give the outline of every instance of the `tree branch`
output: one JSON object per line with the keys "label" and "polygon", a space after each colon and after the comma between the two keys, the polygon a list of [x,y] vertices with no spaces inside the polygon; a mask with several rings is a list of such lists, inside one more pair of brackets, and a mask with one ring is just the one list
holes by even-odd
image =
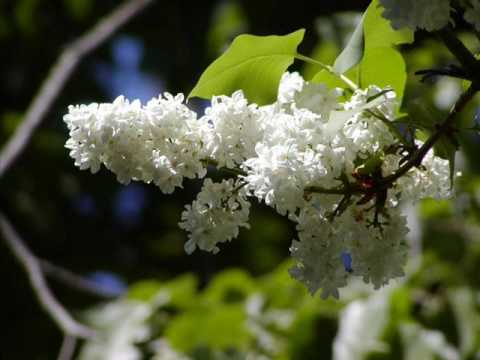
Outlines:
{"label": "tree branch", "polygon": [[35,131],[51,107],[67,80],[83,57],[99,46],[119,28],[143,9],[154,0],[128,0],[120,6],[109,15],[103,19],[93,28],[64,49],[57,61],[52,67],[49,74],[43,83],[38,93],[33,100],[26,112],[24,119],[0,153],[0,178],[4,176],[6,172],[11,166],[27,145]]}
{"label": "tree branch", "polygon": [[338,73],[334,71],[332,66],[328,65],[325,64],[319,61],[304,55],[296,53],[295,57],[296,59],[315,65],[328,72],[342,81],[353,91],[355,91],[359,88],[357,84],[356,84],[346,76],[342,74]]}
{"label": "tree branch", "polygon": [[306,188],[305,190],[306,192],[322,194],[333,195],[350,195],[361,194],[365,192],[361,187],[357,186],[354,185],[356,184],[350,184],[350,186],[330,189],[317,186],[311,186]]}
{"label": "tree branch", "polygon": [[384,178],[382,182],[383,188],[388,188],[399,178],[408,172],[411,168],[420,166],[425,156],[433,147],[440,138],[452,130],[454,121],[458,115],[472,99],[478,91],[477,85],[472,84],[460,97],[445,120],[440,124],[436,130],[425,142],[418,150],[414,152],[407,162],[403,165],[393,174]]}
{"label": "tree branch", "polygon": [[118,294],[104,289],[99,286],[93,281],[87,279],[72,272],[67,269],[58,266],[53,264],[46,260],[42,259],[38,259],[41,269],[45,275],[55,279],[59,282],[77,290],[93,295],[100,298],[109,299],[113,299],[118,297]]}
{"label": "tree branch", "polygon": [[427,154],[434,146],[439,139],[454,129],[454,122],[457,116],[473,98],[479,90],[477,84],[472,84],[460,97],[444,121],[439,125],[434,133],[427,139],[423,145],[414,152],[412,154],[407,161],[392,174],[381,179],[374,188],[365,188],[355,183],[351,183],[341,188],[327,189],[316,186],[307,187],[305,191],[308,193],[333,194],[338,195],[347,195],[370,194],[392,187],[396,180],[407,173],[411,168],[420,166],[424,158]]}
{"label": "tree branch", "polygon": [[236,176],[247,176],[246,172],[239,168],[235,168],[219,167],[219,165],[217,161],[213,159],[209,158],[207,158],[202,160],[203,163],[208,166],[209,165],[215,167],[218,171],[222,171]]}
{"label": "tree branch", "polygon": [[59,354],[57,360],[69,360],[73,359],[73,358],[75,351],[77,340],[76,338],[68,335],[64,337]]}
{"label": "tree branch", "polygon": [[438,33],[441,39],[445,45],[449,50],[456,58],[467,73],[473,78],[480,76],[480,66],[477,60],[470,51],[456,36],[452,29],[448,27],[439,31]]}
{"label": "tree branch", "polygon": [[2,212],[0,212],[0,232],[3,236],[7,245],[10,249],[17,260],[24,269],[28,276],[31,286],[38,301],[44,310],[48,313],[65,335],[83,338],[89,338],[94,335],[94,331],[74,320],[64,307],[57,301],[48,286],[38,260],[27,247],[12,225]]}

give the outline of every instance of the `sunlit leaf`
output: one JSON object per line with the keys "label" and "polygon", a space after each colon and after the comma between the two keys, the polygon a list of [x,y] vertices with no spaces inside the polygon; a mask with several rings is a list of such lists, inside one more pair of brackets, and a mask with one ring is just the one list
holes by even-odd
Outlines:
{"label": "sunlit leaf", "polygon": [[250,340],[251,336],[246,325],[246,315],[244,309],[243,304],[233,305],[219,305],[214,308],[205,309],[203,308],[187,312],[173,319],[166,331],[165,336],[175,349],[187,352],[194,350],[195,348],[207,346],[214,349],[245,348]]}
{"label": "sunlit leaf", "polygon": [[400,102],[403,97],[404,90],[407,77],[405,61],[400,53],[392,47],[379,47],[370,49],[366,52],[360,67],[361,71],[361,81],[362,87],[366,87],[369,85],[375,85],[381,87],[390,87],[394,89]]}
{"label": "sunlit leaf", "polygon": [[362,17],[361,20],[355,29],[349,41],[344,49],[334,62],[333,68],[336,73],[342,74],[346,72],[352,68],[360,62],[363,56],[364,52],[364,34],[363,25],[364,17]]}
{"label": "sunlit leaf", "polygon": [[[337,55],[339,51],[338,46],[334,42],[330,41],[319,41],[318,45],[314,48],[309,57],[318,61],[325,64],[330,64],[334,62]],[[311,63],[305,63],[303,67],[302,76],[307,80],[311,80],[315,75],[319,73],[319,69],[318,65]]]}
{"label": "sunlit leaf", "polygon": [[146,301],[147,302],[153,299],[160,290],[161,288],[161,283],[156,280],[144,280],[139,282],[132,285],[129,289],[127,293],[127,298],[134,300]]}
{"label": "sunlit leaf", "polygon": [[365,48],[367,49],[413,43],[414,37],[413,31],[407,28],[405,28],[398,30],[394,30],[391,26],[390,22],[382,16],[383,7],[379,6],[379,0],[373,0],[367,10],[364,19],[363,24],[365,39]]}
{"label": "sunlit leaf", "polygon": [[232,270],[226,271],[220,274],[213,280],[205,291],[203,297],[204,300],[209,303],[233,303],[243,301],[252,293],[256,290],[256,285],[253,279],[243,270]]}
{"label": "sunlit leaf", "polygon": [[292,63],[297,52],[297,48],[303,38],[305,30],[301,29],[284,36],[266,36],[240,35],[235,39],[225,53],[213,62],[205,71],[189,95],[208,99],[216,95],[230,95],[238,89],[242,89],[249,100],[260,104],[264,104],[272,101],[276,98],[276,94],[281,76]]}

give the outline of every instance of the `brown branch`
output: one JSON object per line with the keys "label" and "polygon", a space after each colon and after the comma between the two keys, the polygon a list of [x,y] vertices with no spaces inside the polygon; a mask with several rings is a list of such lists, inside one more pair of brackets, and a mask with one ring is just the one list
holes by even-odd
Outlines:
{"label": "brown branch", "polygon": [[446,135],[455,129],[454,124],[457,116],[473,98],[479,90],[476,84],[472,84],[460,97],[444,121],[438,126],[433,134],[427,139],[423,145],[414,152],[412,154],[407,161],[392,174],[382,179],[378,183],[374,188],[365,188],[356,183],[350,183],[343,187],[338,188],[328,189],[316,186],[306,187],[306,193],[313,193],[339,195],[346,195],[373,194],[392,187],[396,180],[407,173],[412,168],[420,166],[424,158],[442,136]]}
{"label": "brown branch", "polygon": [[239,168],[235,168],[219,167],[219,165],[217,161],[213,159],[209,158],[207,158],[202,160],[203,163],[208,166],[209,165],[215,167],[218,171],[222,171],[229,174],[237,176],[248,176],[247,172],[246,172]]}
{"label": "brown branch", "polygon": [[128,0],[120,6],[109,15],[103,19],[93,28],[64,49],[57,61],[52,67],[49,74],[43,83],[38,93],[33,100],[26,112],[24,119],[0,153],[0,178],[4,176],[7,171],[25,148],[36,130],[58,96],[68,79],[84,56],[91,52],[117,31],[120,27],[137,14],[154,0]]}
{"label": "brown branch", "polygon": [[38,259],[41,268],[45,275],[54,279],[63,284],[67,286],[75,289],[95,296],[100,298],[107,299],[113,299],[119,296],[110,291],[103,289],[94,282],[74,273],[67,269],[61,267],[57,265],[53,264],[46,260],[42,259]]}
{"label": "brown branch", "polygon": [[89,338],[94,335],[94,331],[74,320],[68,312],[56,299],[48,286],[38,260],[34,254],[30,251],[12,225],[2,212],[0,212],[0,231],[7,245],[10,249],[17,260],[24,269],[28,276],[31,286],[38,301],[42,307],[49,315],[63,332],[65,335],[83,338]]}
{"label": "brown branch", "polygon": [[411,168],[420,166],[425,156],[434,146],[441,137],[449,133],[454,127],[454,122],[457,116],[474,97],[478,90],[477,85],[472,84],[460,97],[445,120],[438,126],[436,130],[425,142],[418,150],[414,152],[407,162],[403,165],[393,174],[384,178],[382,182],[382,188],[389,188],[396,180],[408,172]]}
{"label": "brown branch", "polygon": [[77,342],[77,338],[68,335],[64,337],[59,354],[57,360],[69,360],[73,359]]}
{"label": "brown branch", "polygon": [[457,38],[454,32],[450,27],[446,27],[438,32],[439,37],[448,49],[456,58],[459,62],[465,71],[473,78],[477,78],[477,82],[480,74],[480,64],[479,62],[468,48],[464,45],[462,41]]}
{"label": "brown branch", "polygon": [[365,192],[360,186],[356,186],[353,182],[350,186],[335,188],[329,189],[331,188],[325,188],[318,186],[311,186],[306,188],[305,191],[308,193],[314,193],[332,195],[352,195],[361,194]]}

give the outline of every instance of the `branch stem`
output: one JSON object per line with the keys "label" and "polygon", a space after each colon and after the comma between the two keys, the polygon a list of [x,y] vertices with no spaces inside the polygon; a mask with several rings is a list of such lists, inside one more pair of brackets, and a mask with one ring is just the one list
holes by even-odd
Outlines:
{"label": "branch stem", "polygon": [[478,78],[480,74],[480,66],[477,60],[468,48],[464,45],[462,41],[457,38],[454,32],[451,28],[447,27],[438,32],[438,34],[445,45],[449,50],[456,58],[469,75],[473,78]]}
{"label": "branch stem", "polygon": [[425,142],[422,146],[412,153],[408,160],[391,175],[387,176],[380,181],[375,189],[364,188],[355,183],[350,184],[341,188],[331,189],[327,189],[316,186],[306,188],[306,192],[325,194],[343,195],[370,194],[373,192],[387,189],[393,186],[396,181],[414,167],[420,166],[424,158],[442,136],[446,135],[450,132],[455,130],[454,123],[458,115],[473,98],[479,89],[475,84],[472,84],[460,97],[444,121],[438,126],[436,130]]}
{"label": "branch stem", "polygon": [[216,160],[209,158],[205,159],[203,159],[202,162],[207,165],[210,165],[216,167],[219,171],[223,171],[227,173],[229,173],[236,176],[245,176],[248,174],[247,173],[239,168],[218,167],[218,163]]}
{"label": "branch stem", "polygon": [[301,54],[296,54],[295,58],[296,58],[305,62],[310,63],[319,67],[340,79],[342,81],[354,91],[358,90],[358,85],[354,83],[354,82],[344,75],[339,73],[335,72],[332,66],[328,65],[309,57]]}
{"label": "branch stem", "polygon": [[103,299],[113,299],[119,297],[118,293],[104,289],[95,283],[95,282],[74,273],[69,270],[53,264],[46,260],[42,259],[38,259],[41,269],[47,277],[50,277],[67,286]]}
{"label": "branch stem", "polygon": [[63,340],[57,360],[72,360],[74,355],[76,346],[77,340],[76,338],[72,336],[66,335]]}
{"label": "branch stem", "polygon": [[425,156],[433,147],[440,138],[445,135],[454,128],[454,122],[457,116],[474,97],[478,90],[476,86],[472,84],[460,97],[445,120],[438,126],[436,130],[425,142],[420,148],[416,150],[406,163],[401,166],[396,172],[391,175],[384,178],[382,182],[382,188],[389,188],[396,180],[408,172],[411,168],[420,166]]}
{"label": "branch stem", "polygon": [[45,279],[44,274],[37,258],[30,250],[23,241],[12,225],[4,214],[0,212],[0,231],[7,245],[27,274],[32,288],[39,303],[48,315],[50,316],[65,335],[81,338],[91,338],[96,333],[91,329],[73,319],[66,309],[59,303],[52,293]]}
{"label": "branch stem", "polygon": [[57,61],[53,66],[27,110],[24,119],[15,132],[0,152],[0,178],[2,178],[15,161],[24,150],[28,144],[35,131],[50,110],[52,105],[60,93],[66,82],[84,56],[91,52],[104,42],[124,24],[154,0],[127,0],[90,30],[64,49]]}

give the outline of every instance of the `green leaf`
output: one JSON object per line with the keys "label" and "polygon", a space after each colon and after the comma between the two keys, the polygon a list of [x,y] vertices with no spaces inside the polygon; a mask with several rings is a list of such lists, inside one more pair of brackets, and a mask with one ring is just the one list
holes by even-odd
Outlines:
{"label": "green leaf", "polygon": [[[339,73],[343,73],[358,66],[359,72],[359,78],[357,82],[362,88],[371,85],[376,85],[382,87],[388,86],[394,89],[400,102],[402,101],[406,80],[406,64],[401,54],[395,49],[396,45],[404,44],[413,42],[413,32],[409,30],[394,30],[388,21],[382,17],[382,9],[379,5],[378,0],[374,0],[369,6],[347,45],[335,62],[334,70]],[[312,81],[317,82],[325,82],[330,87],[343,85],[330,74],[323,71],[315,75]]]}
{"label": "green leaf", "polygon": [[[322,63],[326,64],[330,64],[334,62],[339,50],[338,46],[332,41],[319,41],[318,45],[314,48],[309,57]],[[318,65],[310,62],[306,62],[302,69],[302,74],[305,80],[310,80],[317,74],[319,69]]]}
{"label": "green leaf", "polygon": [[249,100],[260,104],[264,104],[274,101],[281,76],[294,61],[298,46],[303,39],[305,30],[301,29],[284,36],[267,36],[241,35],[236,37],[226,52],[213,62],[205,71],[189,95],[189,98],[194,96],[208,99],[216,95],[230,95],[238,89],[242,89]]}
{"label": "green leaf", "polygon": [[435,155],[440,157],[449,161],[450,175],[450,180],[451,186],[453,186],[455,171],[455,158],[456,152],[459,147],[457,139],[452,135],[442,135],[439,139],[434,146],[434,151]]}
{"label": "green leaf", "polygon": [[229,303],[234,303],[243,301],[257,289],[253,278],[250,277],[245,271],[237,269],[233,269],[231,270],[227,270],[216,276],[205,291],[202,297],[204,301],[210,304]]}
{"label": "green leaf", "polygon": [[414,40],[414,32],[406,28],[398,30],[394,30],[391,26],[390,22],[382,16],[383,11],[383,7],[379,6],[379,0],[373,0],[367,10],[364,17],[363,24],[365,40],[365,49],[392,46],[404,44],[411,44]]}
{"label": "green leaf", "polygon": [[200,347],[211,347],[214,349],[246,348],[251,338],[251,336],[246,325],[246,315],[243,304],[225,305],[219,305],[214,308],[200,308],[186,312],[174,318],[165,331],[165,336],[174,348],[181,351],[188,352]]}
{"label": "green leaf", "polygon": [[127,296],[128,299],[141,301],[148,302],[154,299],[162,287],[160,282],[156,280],[144,280],[134,284],[128,289]]}
{"label": "green leaf", "polygon": [[198,295],[197,294],[198,280],[194,275],[190,274],[186,274],[173,279],[175,280],[170,281],[163,285],[162,289],[164,289],[168,292],[169,298],[169,304],[176,307],[180,309],[185,309],[195,304],[195,299]]}
{"label": "green leaf", "polygon": [[375,154],[377,155],[373,155],[369,158],[363,163],[355,169],[360,175],[372,175],[378,171],[381,167],[383,163],[384,159],[383,154]]}
{"label": "green leaf", "polygon": [[440,200],[431,198],[426,198],[421,201],[419,205],[419,213],[422,220],[432,220],[447,219],[454,215],[454,210],[452,202],[444,199]]}
{"label": "green leaf", "polygon": [[380,47],[376,48],[372,48],[367,50],[360,66],[361,72],[361,81],[362,87],[366,87],[369,85],[376,85],[380,87],[390,87],[394,89],[400,102],[403,97],[405,85],[407,78],[405,61],[400,53],[392,47]]}
{"label": "green leaf", "polygon": [[[314,77],[310,81],[313,83],[321,84],[325,84],[328,88],[332,89],[337,88],[345,88],[345,83],[336,75],[331,73],[326,70],[321,70],[320,72],[316,73]],[[348,78],[353,80],[353,81],[358,83],[359,73],[359,68],[358,66],[350,70],[344,75]],[[347,89],[348,92],[351,89]],[[345,97],[344,100],[348,100]]]}
{"label": "green leaf", "polygon": [[364,21],[365,53],[360,66],[361,72],[361,86],[376,85],[380,87],[391,86],[395,91],[400,103],[401,103],[407,78],[406,69],[406,65],[402,55],[395,47],[397,45],[412,43],[414,39],[412,31],[407,29],[395,30],[391,27],[390,22],[382,17],[383,8],[379,6],[379,0],[373,0],[366,12],[364,16]]}
{"label": "green leaf", "polygon": [[324,84],[329,88],[331,89],[339,87],[340,88],[344,87],[344,84],[338,77],[331,73],[325,70],[322,70],[315,74],[315,75],[310,81],[313,83]]}
{"label": "green leaf", "polygon": [[162,283],[156,280],[144,280],[136,283],[131,286],[128,291],[127,296],[128,299],[149,302],[155,300],[159,293],[164,292],[168,295],[168,304],[180,308],[187,308],[192,305],[196,295],[197,284],[197,280],[192,274],[187,274],[178,277],[171,281],[164,283]]}
{"label": "green leaf", "polygon": [[346,72],[352,68],[360,62],[363,56],[364,52],[364,33],[363,26],[364,16],[361,20],[355,29],[349,41],[346,46],[342,52],[337,58],[334,63],[333,68],[336,73],[342,74]]}

